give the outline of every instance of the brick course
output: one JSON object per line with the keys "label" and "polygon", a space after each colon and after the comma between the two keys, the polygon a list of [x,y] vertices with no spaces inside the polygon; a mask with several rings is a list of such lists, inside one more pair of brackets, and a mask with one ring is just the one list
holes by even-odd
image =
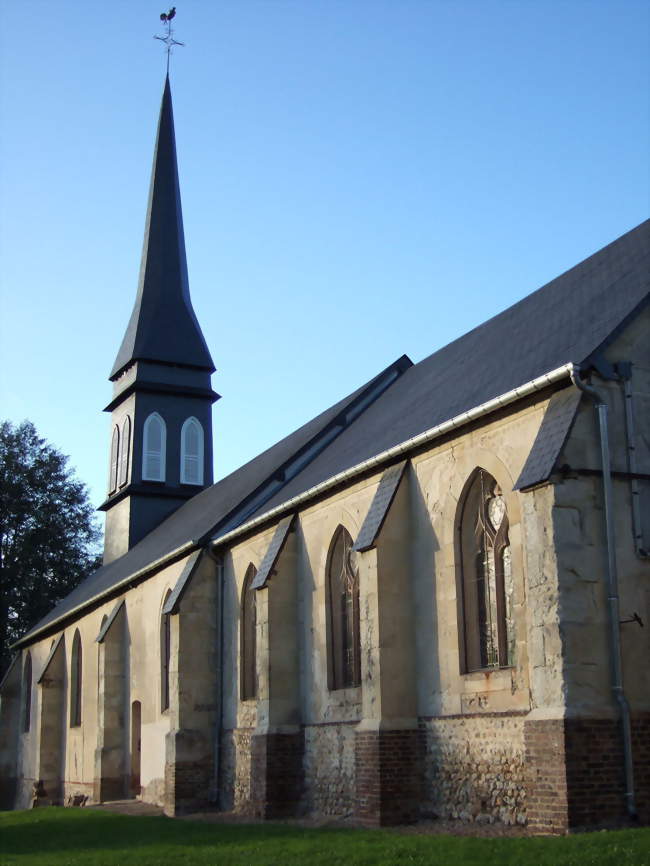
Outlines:
{"label": "brick course", "polygon": [[423,738],[420,729],[389,731],[357,731],[355,741],[356,798],[355,817],[366,826],[384,826],[414,822],[418,819],[422,792]]}
{"label": "brick course", "polygon": [[302,730],[292,733],[254,734],[251,739],[251,805],[253,814],[257,817],[266,818],[281,818],[295,816],[300,813],[304,786],[303,756],[304,752],[304,734]]}
{"label": "brick course", "polygon": [[[620,723],[617,719],[570,719],[531,721],[524,723],[528,789],[527,796],[529,825],[534,832],[563,833],[575,828],[620,823],[627,820],[624,795],[625,787],[622,743]],[[635,781],[639,819],[646,824],[650,819],[650,714],[638,714],[632,720]]]}

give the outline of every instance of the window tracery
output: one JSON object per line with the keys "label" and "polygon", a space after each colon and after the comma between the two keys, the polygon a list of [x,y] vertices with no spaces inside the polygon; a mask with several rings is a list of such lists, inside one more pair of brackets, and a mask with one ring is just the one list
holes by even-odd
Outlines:
{"label": "window tracery", "polygon": [[328,677],[330,690],[354,687],[361,684],[360,645],[359,579],[351,535],[343,526],[339,526],[335,533],[330,546],[327,571],[328,660]]}
{"label": "window tracery", "polygon": [[463,623],[466,671],[509,666],[515,664],[515,631],[513,617],[513,581],[511,551],[508,534],[509,524],[506,502],[501,489],[495,479],[483,469],[478,468],[465,494],[459,528],[463,600]]}

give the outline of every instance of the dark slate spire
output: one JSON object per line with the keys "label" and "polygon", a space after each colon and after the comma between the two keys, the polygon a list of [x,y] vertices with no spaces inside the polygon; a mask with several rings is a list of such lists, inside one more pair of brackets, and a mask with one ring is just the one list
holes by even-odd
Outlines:
{"label": "dark slate spire", "polygon": [[161,107],[150,189],[138,290],[134,308],[110,376],[113,381],[133,361],[143,360],[196,368],[213,372],[215,368],[191,304],[188,279],[177,165],[170,81],[166,78]]}

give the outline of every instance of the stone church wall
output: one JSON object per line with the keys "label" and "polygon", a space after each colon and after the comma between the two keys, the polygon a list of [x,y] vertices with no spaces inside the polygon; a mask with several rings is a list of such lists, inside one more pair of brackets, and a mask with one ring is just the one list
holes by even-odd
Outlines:
{"label": "stone church wall", "polygon": [[526,823],[526,783],[523,715],[497,714],[486,714],[482,716],[452,717],[422,720],[425,739],[425,758],[423,812],[437,817],[488,823],[501,822],[509,825]]}

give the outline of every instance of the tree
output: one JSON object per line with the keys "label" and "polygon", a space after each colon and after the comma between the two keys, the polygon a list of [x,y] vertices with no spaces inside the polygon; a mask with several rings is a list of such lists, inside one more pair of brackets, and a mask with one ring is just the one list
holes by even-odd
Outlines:
{"label": "tree", "polygon": [[0,677],[8,665],[11,654],[9,647],[41,618],[100,563],[98,552],[99,531],[85,485],[76,478],[67,458],[39,436],[33,424],[27,420],[16,426],[4,420],[0,425]]}

